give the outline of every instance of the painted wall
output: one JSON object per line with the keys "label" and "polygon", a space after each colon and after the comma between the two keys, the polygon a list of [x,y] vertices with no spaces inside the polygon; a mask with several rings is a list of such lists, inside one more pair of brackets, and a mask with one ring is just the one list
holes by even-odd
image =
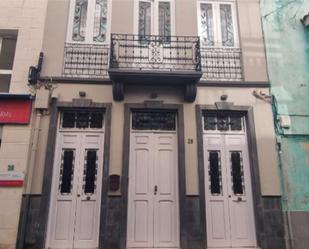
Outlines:
{"label": "painted wall", "polygon": [[279,116],[286,115],[291,119],[291,129],[281,129],[278,123],[278,134],[281,138],[281,151],[283,175],[283,183],[287,201],[284,206],[286,210],[301,210],[309,211],[309,183],[305,184],[303,178],[309,175],[309,111],[308,107],[309,103],[309,38],[309,29],[304,28],[300,20],[309,10],[309,2],[304,0],[289,1],[285,0],[275,1],[262,0],[262,18],[265,37],[269,75],[272,86],[272,92],[276,99],[275,113]]}
{"label": "painted wall", "polygon": [[[305,28],[300,20],[309,10],[309,2],[305,0],[280,0],[276,1],[262,0],[261,2],[263,27],[265,38],[269,76],[272,87],[271,88],[272,93],[275,97],[273,108],[275,116],[277,137],[278,137],[278,153],[281,171],[281,183],[283,195],[283,208],[286,212],[287,218],[289,241],[292,248],[299,249],[304,249],[308,248],[309,240],[309,229],[308,225],[309,217],[309,112],[309,101],[308,97],[309,91],[309,28]],[[290,128],[282,128],[278,119],[282,115],[286,116],[291,120],[291,124]]]}
{"label": "painted wall", "polygon": [[[23,93],[30,94],[31,90],[27,85],[28,74],[29,66],[37,64],[39,54],[42,48],[43,31],[45,19],[47,0],[0,0],[0,33],[8,32],[5,30],[14,30],[18,32],[17,41],[10,89],[10,93]],[[0,153],[0,171],[6,171],[9,164],[15,166],[15,171],[26,172],[32,131],[30,125],[5,125],[3,129],[2,141]],[[11,249],[15,248],[15,246],[23,188],[0,188],[0,248]]]}

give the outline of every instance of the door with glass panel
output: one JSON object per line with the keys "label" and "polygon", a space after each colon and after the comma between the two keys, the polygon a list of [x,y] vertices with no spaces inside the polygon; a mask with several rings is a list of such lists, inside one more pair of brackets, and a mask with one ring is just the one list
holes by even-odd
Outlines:
{"label": "door with glass panel", "polygon": [[[66,117],[66,112],[62,115],[59,130],[57,134],[54,162],[52,185],[49,214],[47,241],[46,248],[56,249],[64,248],[69,249],[73,248],[88,249],[98,248],[101,190],[101,186],[103,167],[103,152],[104,136],[102,120],[102,113],[77,111],[68,113],[71,117]],[[71,122],[73,127],[64,127]],[[96,117],[100,120],[95,124]]]}
{"label": "door with glass panel", "polygon": [[198,3],[198,29],[200,38],[201,50],[202,70],[204,73],[203,77],[206,79],[215,80],[242,80],[241,57],[238,33],[238,27],[236,11],[236,4],[234,0],[226,1],[199,0]]}
{"label": "door with glass panel", "polygon": [[139,36],[156,35],[163,37],[170,36],[174,33],[174,0],[136,0],[136,5],[135,29]]}
{"label": "door with glass panel", "polygon": [[204,122],[204,132],[203,139],[204,149],[205,193],[206,207],[207,241],[208,248],[242,248],[240,247],[252,248],[256,248],[255,224],[254,220],[253,203],[251,185],[251,178],[245,127],[244,118],[241,114],[216,113],[206,113],[203,118]]}
{"label": "door with glass panel", "polygon": [[67,40],[68,42],[84,44],[100,44],[105,43],[109,41],[109,25],[110,21],[109,14],[109,0],[70,0],[70,13],[68,21],[68,29]]}
{"label": "door with glass panel", "polygon": [[220,47],[224,48],[235,47],[239,47],[238,35],[236,14],[235,1],[198,1],[198,8],[199,34],[201,38],[201,46],[212,47]]}

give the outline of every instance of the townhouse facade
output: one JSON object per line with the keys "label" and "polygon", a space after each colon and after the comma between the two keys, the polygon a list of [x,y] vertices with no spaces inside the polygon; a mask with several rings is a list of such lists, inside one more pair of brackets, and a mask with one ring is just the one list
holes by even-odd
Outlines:
{"label": "townhouse facade", "polygon": [[[282,199],[285,220],[288,227],[287,234],[290,247],[298,249],[307,248],[309,243],[308,238],[309,234],[308,225],[308,168],[309,164],[308,157],[308,136],[309,132],[308,127],[308,101],[307,96],[309,92],[308,85],[309,74],[308,71],[308,40],[309,36],[308,23],[308,14],[309,4],[305,1],[296,1],[286,5],[285,1],[272,2],[262,1],[262,16],[270,81],[272,86],[271,90],[274,97],[273,106],[278,148],[279,163],[281,171]],[[284,45],[280,42],[284,40]]]}
{"label": "townhouse facade", "polygon": [[[272,249],[285,248],[279,172],[276,155],[276,144],[270,98],[270,86],[267,71],[259,1],[255,0],[220,1],[174,0],[66,0],[28,1],[42,8],[40,14],[44,20],[36,21],[42,39],[31,56],[37,59],[23,64],[22,93],[33,96],[30,122],[21,126],[28,129],[26,158],[20,160],[22,167],[12,169],[14,150],[9,158],[5,138],[16,125],[4,124],[1,151],[1,171],[26,173],[22,187],[1,187],[1,205],[6,208],[1,214],[9,220],[14,220],[12,237],[8,237],[10,230],[1,224],[0,248],[120,248],[179,248],[183,249],[208,248],[251,248]],[[16,203],[4,204],[10,190],[16,193]],[[18,92],[11,81],[10,96]],[[14,209],[19,212],[18,218],[9,211]],[[11,137],[18,140],[23,137],[15,134]]]}

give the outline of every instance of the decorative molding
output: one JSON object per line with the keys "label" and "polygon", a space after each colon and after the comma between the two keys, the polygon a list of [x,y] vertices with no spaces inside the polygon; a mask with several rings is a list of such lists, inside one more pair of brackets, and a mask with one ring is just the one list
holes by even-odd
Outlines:
{"label": "decorative molding", "polygon": [[196,84],[187,84],[185,85],[184,94],[184,98],[186,102],[194,102],[196,98],[197,92],[197,88]]}
{"label": "decorative molding", "polygon": [[115,101],[123,101],[124,99],[124,84],[121,82],[114,82],[113,85],[113,97]]}

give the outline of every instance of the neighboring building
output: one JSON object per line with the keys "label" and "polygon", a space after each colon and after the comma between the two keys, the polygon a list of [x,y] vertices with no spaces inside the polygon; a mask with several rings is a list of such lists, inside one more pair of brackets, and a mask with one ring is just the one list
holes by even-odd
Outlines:
{"label": "neighboring building", "polygon": [[28,71],[30,65],[36,65],[42,46],[44,25],[47,5],[47,1],[43,0],[36,1],[32,0],[1,0],[0,3],[0,248],[15,248],[23,189],[20,185],[23,185],[23,173],[26,171],[31,140],[32,128],[32,119],[31,118],[33,97],[27,85]]}
{"label": "neighboring building", "polygon": [[[42,6],[39,16],[45,16],[43,40],[31,54],[37,59],[41,50],[44,54],[42,67],[31,68],[30,88],[35,96],[30,129],[26,130],[27,156],[21,160],[23,167],[17,170],[26,170],[25,193],[21,199],[21,189],[1,188],[2,195],[7,196],[10,191],[16,191],[16,203],[2,205],[8,209],[1,212],[2,217],[16,221],[9,213],[18,209],[22,198],[16,248],[101,248],[112,249],[139,248],[177,248],[186,249],[223,248],[277,249],[285,248],[279,172],[276,159],[276,145],[260,15],[260,3],[256,0],[221,1],[187,0],[48,0],[46,12]],[[28,68],[38,62],[20,60],[23,66],[21,89],[28,94],[25,80]],[[14,248],[14,241],[0,237],[0,248]],[[13,159],[1,163],[1,170],[6,170]],[[10,232],[1,221],[2,237]],[[16,139],[22,139],[25,133],[18,133]],[[0,160],[6,156],[2,147]],[[9,198],[1,196],[1,204]],[[19,92],[11,85],[11,92]],[[15,221],[12,231],[18,229]],[[41,1],[28,1],[34,4]],[[38,26],[44,21],[35,22]]]}
{"label": "neighboring building", "polygon": [[275,117],[279,163],[282,178],[281,178],[283,194],[282,202],[287,226],[287,238],[291,247],[297,249],[307,249],[309,244],[309,186],[308,182],[309,176],[309,111],[308,107],[309,103],[308,97],[309,91],[309,30],[308,23],[309,1],[264,1],[262,3],[262,16],[266,47],[268,68],[271,85],[271,91],[274,96],[274,100],[273,104]]}

